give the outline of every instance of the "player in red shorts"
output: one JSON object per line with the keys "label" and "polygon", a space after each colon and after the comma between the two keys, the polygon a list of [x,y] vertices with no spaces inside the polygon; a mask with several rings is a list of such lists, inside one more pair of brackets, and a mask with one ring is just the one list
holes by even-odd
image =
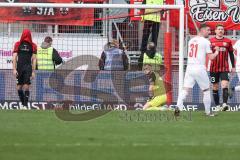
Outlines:
{"label": "player in red shorts", "polygon": [[[210,39],[211,45],[211,47],[213,51],[218,50],[219,52],[218,56],[214,59],[210,61],[210,70],[211,82],[213,85],[213,96],[217,110],[224,111],[228,110],[229,106],[227,105],[228,97],[229,76],[229,72],[235,72],[234,56],[232,43],[230,39],[224,37],[224,28],[222,24],[218,24],[217,26],[216,24],[215,30],[216,36]],[[222,107],[221,105],[220,107],[219,99],[219,95],[218,91],[219,87],[219,82],[221,78],[222,97],[223,101]],[[232,65],[232,69],[230,70],[229,61],[229,57]]]}

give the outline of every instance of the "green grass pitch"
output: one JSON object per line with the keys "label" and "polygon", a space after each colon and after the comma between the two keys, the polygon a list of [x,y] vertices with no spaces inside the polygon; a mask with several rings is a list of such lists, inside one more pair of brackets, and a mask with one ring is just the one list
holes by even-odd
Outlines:
{"label": "green grass pitch", "polygon": [[[221,113],[216,117],[207,117],[203,116],[203,112],[193,112],[190,119],[184,118],[177,120],[165,117],[156,111],[155,112],[123,111],[113,111],[101,117],[87,121],[63,121],[57,118],[54,111],[7,111],[0,110],[0,160],[61,160],[65,159],[70,160],[145,160],[213,160],[239,160],[240,154],[240,112],[227,112]],[[150,116],[155,113],[155,118]]]}

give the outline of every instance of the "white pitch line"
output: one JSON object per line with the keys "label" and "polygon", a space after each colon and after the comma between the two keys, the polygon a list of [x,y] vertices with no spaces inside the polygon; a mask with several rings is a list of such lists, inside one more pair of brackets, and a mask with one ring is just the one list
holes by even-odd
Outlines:
{"label": "white pitch line", "polygon": [[[219,146],[224,144],[217,144],[212,143],[208,142],[210,143],[179,143],[163,144],[159,144],[141,143],[134,143],[130,144],[126,143],[117,144],[99,143],[68,143],[70,144],[62,143],[63,144],[59,143],[54,144],[48,143],[41,143],[37,144],[23,143],[5,144],[0,144],[0,148],[3,147],[9,146],[18,147],[44,147],[48,146],[63,147],[75,147],[88,146],[99,147],[103,146],[116,147],[122,146],[123,147],[129,146],[134,147],[144,147],[155,146],[159,146],[159,147],[168,145],[173,146]],[[238,143],[228,143],[223,145],[226,146],[240,146],[240,144]]]}

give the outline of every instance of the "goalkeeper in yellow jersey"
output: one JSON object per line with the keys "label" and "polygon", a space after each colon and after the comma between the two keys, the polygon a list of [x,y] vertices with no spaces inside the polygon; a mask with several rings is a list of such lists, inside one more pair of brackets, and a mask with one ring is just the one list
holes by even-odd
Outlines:
{"label": "goalkeeper in yellow jersey", "polygon": [[156,52],[156,47],[154,43],[153,42],[149,42],[147,46],[147,50],[144,54],[143,63],[143,70],[147,77],[148,77],[150,85],[149,88],[149,92],[150,100],[144,105],[143,110],[147,110],[145,109],[152,110],[160,110],[164,108],[160,106],[165,104],[167,100],[165,85],[164,81],[162,79],[157,72],[161,71],[160,70],[160,66],[162,63],[162,57],[160,53]]}
{"label": "goalkeeper in yellow jersey", "polygon": [[144,64],[143,69],[144,72],[147,76],[149,80],[150,85],[149,86],[149,94],[150,98],[148,102],[143,106],[143,110],[164,110],[167,108],[162,107],[167,101],[167,97],[164,82],[160,75],[152,70],[152,64]]}

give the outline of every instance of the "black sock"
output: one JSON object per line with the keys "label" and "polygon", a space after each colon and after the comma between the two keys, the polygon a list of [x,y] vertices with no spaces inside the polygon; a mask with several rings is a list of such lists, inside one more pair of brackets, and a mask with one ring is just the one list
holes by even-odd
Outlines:
{"label": "black sock", "polygon": [[227,103],[228,99],[228,88],[224,88],[222,89],[223,93],[223,103]]}
{"label": "black sock", "polygon": [[26,90],[24,96],[24,106],[27,106],[28,105],[28,101],[30,93],[28,90]]}
{"label": "black sock", "polygon": [[23,90],[18,90],[18,94],[19,98],[23,105],[24,101],[24,94]]}
{"label": "black sock", "polygon": [[213,96],[215,104],[215,105],[219,105],[219,97],[218,90],[213,90]]}

